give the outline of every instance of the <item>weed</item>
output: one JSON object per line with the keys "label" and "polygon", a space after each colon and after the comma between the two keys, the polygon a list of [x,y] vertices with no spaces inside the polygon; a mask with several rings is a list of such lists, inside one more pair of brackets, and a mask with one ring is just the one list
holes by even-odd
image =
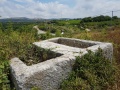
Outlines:
{"label": "weed", "polygon": [[47,60],[53,58],[60,56],[62,55],[58,53],[56,53],[54,52],[49,49],[45,49],[38,47],[34,45],[30,45],[32,46],[28,47],[24,53],[19,55],[18,57],[21,59],[19,60],[21,60],[28,65],[36,64]]}

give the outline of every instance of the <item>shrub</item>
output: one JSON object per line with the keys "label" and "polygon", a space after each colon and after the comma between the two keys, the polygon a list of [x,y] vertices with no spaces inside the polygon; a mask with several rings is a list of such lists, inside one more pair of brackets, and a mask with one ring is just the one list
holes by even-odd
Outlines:
{"label": "shrub", "polygon": [[9,70],[9,66],[8,61],[4,60],[6,61],[1,61],[0,59],[0,90],[10,90],[10,87],[8,78]]}
{"label": "shrub", "polygon": [[103,57],[101,49],[100,51],[99,49],[97,53],[94,53],[90,51],[87,52],[89,53],[85,55],[81,58],[82,57],[78,57],[77,56],[76,61],[73,67],[73,71],[72,72],[68,78],[69,79],[64,80],[62,84],[61,85],[61,89],[64,90],[104,90],[105,88],[105,90],[110,86],[108,85],[112,85],[115,81],[115,75],[116,71],[114,66],[110,61]]}
{"label": "shrub", "polygon": [[46,40],[47,39],[54,37],[48,30],[45,34],[40,34],[38,35],[38,39]]}
{"label": "shrub", "polygon": [[39,26],[39,30],[40,29],[44,31],[48,30],[47,29],[46,26]]}
{"label": "shrub", "polygon": [[61,33],[60,30],[57,30],[55,34],[57,38],[58,37],[61,37]]}

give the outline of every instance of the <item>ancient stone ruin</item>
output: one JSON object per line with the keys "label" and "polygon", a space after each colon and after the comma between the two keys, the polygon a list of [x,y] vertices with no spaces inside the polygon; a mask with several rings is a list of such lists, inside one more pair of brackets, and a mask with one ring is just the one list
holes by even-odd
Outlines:
{"label": "ancient stone ruin", "polygon": [[34,42],[33,44],[39,47],[46,49],[50,49],[52,52],[59,53],[60,55],[59,57],[55,57],[40,63],[29,66],[28,66],[24,63],[18,58],[16,57],[11,59],[11,61],[10,66],[12,79],[14,83],[17,90],[29,90],[33,87],[35,86],[41,88],[41,90],[58,90],[59,86],[63,79],[67,78],[68,75],[71,71],[75,61],[76,56],[80,56],[81,57],[87,53],[89,53],[86,51],[90,50],[94,52],[96,52],[100,47],[103,51],[103,55],[107,58],[111,60],[112,59],[113,51],[113,47],[111,43],[107,43],[92,41],[75,39],[71,38],[52,38],[54,39],[49,39],[44,41],[38,42]]}

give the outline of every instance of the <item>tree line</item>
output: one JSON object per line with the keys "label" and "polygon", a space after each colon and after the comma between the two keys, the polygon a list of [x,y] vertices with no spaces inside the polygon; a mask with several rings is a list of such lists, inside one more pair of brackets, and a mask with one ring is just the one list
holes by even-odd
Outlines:
{"label": "tree line", "polygon": [[81,20],[81,22],[97,22],[108,21],[118,19],[120,19],[116,16],[112,16],[114,17],[99,15],[101,16],[91,17],[86,17]]}

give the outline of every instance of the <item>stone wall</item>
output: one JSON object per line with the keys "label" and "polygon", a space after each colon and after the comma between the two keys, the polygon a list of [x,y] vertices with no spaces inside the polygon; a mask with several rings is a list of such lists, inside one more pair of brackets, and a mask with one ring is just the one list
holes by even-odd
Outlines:
{"label": "stone wall", "polygon": [[107,43],[91,41],[75,39],[65,38],[55,38],[47,40],[44,41],[32,43],[35,45],[42,48],[49,49],[54,52],[62,54],[62,56],[54,58],[51,59],[34,65],[28,66],[22,62],[19,58],[12,58],[11,61],[10,65],[11,73],[13,79],[12,79],[14,83],[17,90],[29,90],[33,87],[35,86],[40,88],[43,90],[58,90],[59,86],[63,79],[67,78],[67,77],[71,71],[73,66],[75,62],[75,58],[76,56],[80,56],[80,57],[88,53],[87,50],[92,50],[90,51],[96,52],[100,47],[103,51],[103,54],[106,58],[111,59],[112,59],[113,49],[113,47],[111,43]]}

